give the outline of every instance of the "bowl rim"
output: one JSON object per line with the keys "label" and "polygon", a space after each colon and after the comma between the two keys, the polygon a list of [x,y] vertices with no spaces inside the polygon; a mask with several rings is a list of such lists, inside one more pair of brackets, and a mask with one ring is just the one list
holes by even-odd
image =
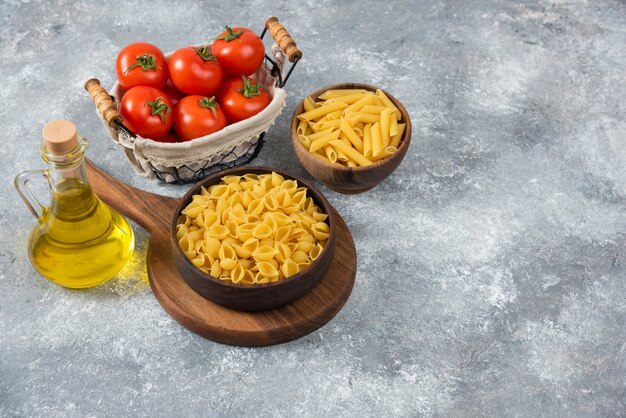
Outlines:
{"label": "bowl rim", "polygon": [[[371,165],[367,166],[348,167],[338,164],[334,164],[321,159],[316,159],[322,166],[341,171],[349,172],[354,171],[363,171],[374,170],[382,166],[390,161],[396,156],[404,152],[404,149],[408,147],[410,143],[410,133],[412,133],[412,126],[409,114],[403,104],[394,96],[385,90],[369,84],[362,83],[336,83],[331,85],[320,88],[311,93],[306,95],[298,104],[295,108],[292,117],[290,125],[290,133],[292,145],[299,148],[303,152],[311,153],[299,142],[294,132],[294,122],[298,120],[297,117],[302,111],[305,98],[309,96],[313,96],[317,97],[328,90],[337,89],[363,89],[374,92],[379,89],[396,105],[405,119],[406,127],[402,137],[400,145],[394,154],[381,160],[375,162]],[[350,87],[345,87],[346,84],[352,85]]]}
{"label": "bowl rim", "polygon": [[[190,268],[202,277],[216,284],[226,287],[240,289],[261,289],[282,286],[297,280],[302,280],[303,275],[310,272],[315,266],[320,264],[328,249],[334,249],[336,234],[337,220],[332,206],[320,191],[305,180],[298,176],[279,168],[266,166],[242,166],[232,168],[215,173],[196,183],[181,198],[175,210],[170,230],[170,238],[179,258]],[[262,284],[244,284],[221,280],[197,268],[184,254],[176,238],[176,227],[182,211],[190,202],[193,195],[198,194],[202,186],[215,184],[223,177],[229,175],[242,175],[250,172],[261,174],[275,172],[286,178],[295,180],[302,186],[307,187],[307,197],[312,197],[328,217],[329,229],[329,238],[323,253],[304,270],[283,280]]]}

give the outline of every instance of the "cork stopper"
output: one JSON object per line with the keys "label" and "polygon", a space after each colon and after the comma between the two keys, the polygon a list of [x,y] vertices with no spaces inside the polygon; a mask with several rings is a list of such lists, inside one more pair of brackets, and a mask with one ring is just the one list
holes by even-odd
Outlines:
{"label": "cork stopper", "polygon": [[55,120],[47,123],[42,130],[43,141],[46,149],[52,154],[65,154],[77,147],[78,143],[77,132],[75,125],[71,122],[67,120]]}

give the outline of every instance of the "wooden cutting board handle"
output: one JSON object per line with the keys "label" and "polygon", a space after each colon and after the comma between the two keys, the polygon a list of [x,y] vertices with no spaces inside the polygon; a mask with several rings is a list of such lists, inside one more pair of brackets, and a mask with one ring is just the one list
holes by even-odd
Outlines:
{"label": "wooden cutting board handle", "polygon": [[119,181],[102,171],[87,158],[86,163],[89,180],[91,187],[102,201],[123,215],[133,220],[149,232],[154,233],[159,229],[167,231],[171,222],[178,200],[174,198],[158,195],[135,188]]}

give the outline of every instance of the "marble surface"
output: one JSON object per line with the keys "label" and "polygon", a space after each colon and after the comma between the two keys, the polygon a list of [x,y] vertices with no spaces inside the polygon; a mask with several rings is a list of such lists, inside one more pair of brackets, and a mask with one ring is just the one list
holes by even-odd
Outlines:
{"label": "marble surface", "polygon": [[[626,5],[623,1],[523,0],[356,2],[229,1],[67,2],[4,0],[0,4],[0,65],[3,79],[0,112],[3,137],[0,194],[0,416],[530,416],[626,416],[626,72]],[[130,264],[109,284],[86,291],[69,291],[41,279],[26,258],[27,236],[35,221],[13,191],[12,178],[22,170],[43,167],[38,148],[41,126],[50,119],[69,118],[93,142],[88,156],[112,175],[139,188],[179,197],[188,187],[164,185],[137,177],[105,133],[81,84],[93,75],[112,86],[116,53],[129,42],[150,41],[166,51],[215,35],[225,23],[260,28],[269,15],[278,15],[299,43],[305,57],[289,82],[287,108],[267,136],[267,144],[254,164],[273,165],[305,175],[289,145],[288,125],[294,105],[308,92],[335,82],[365,82],[387,89],[406,105],[414,125],[413,142],[404,162],[390,178],[368,193],[348,196],[321,188],[352,229],[358,253],[358,272],[353,293],[343,310],[324,328],[295,342],[267,348],[238,348],[210,342],[184,329],[163,311],[148,287],[145,260],[148,235],[134,224],[138,248]]]}

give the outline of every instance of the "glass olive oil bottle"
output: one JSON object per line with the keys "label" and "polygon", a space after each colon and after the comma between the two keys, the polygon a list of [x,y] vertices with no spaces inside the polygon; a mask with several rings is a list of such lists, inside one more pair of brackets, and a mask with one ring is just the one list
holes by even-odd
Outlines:
{"label": "glass olive oil bottle", "polygon": [[[134,235],[128,222],[118,213],[103,203],[95,194],[88,183],[84,158],[88,142],[78,136],[74,124],[65,120],[50,121],[43,129],[42,156],[48,165],[48,169],[21,172],[15,179],[15,188],[38,221],[29,236],[28,253],[32,264],[45,278],[62,286],[70,288],[83,288],[95,286],[112,278],[127,263],[134,249]],[[49,207],[43,206],[28,187],[30,181],[46,181],[51,188],[52,200]]]}

